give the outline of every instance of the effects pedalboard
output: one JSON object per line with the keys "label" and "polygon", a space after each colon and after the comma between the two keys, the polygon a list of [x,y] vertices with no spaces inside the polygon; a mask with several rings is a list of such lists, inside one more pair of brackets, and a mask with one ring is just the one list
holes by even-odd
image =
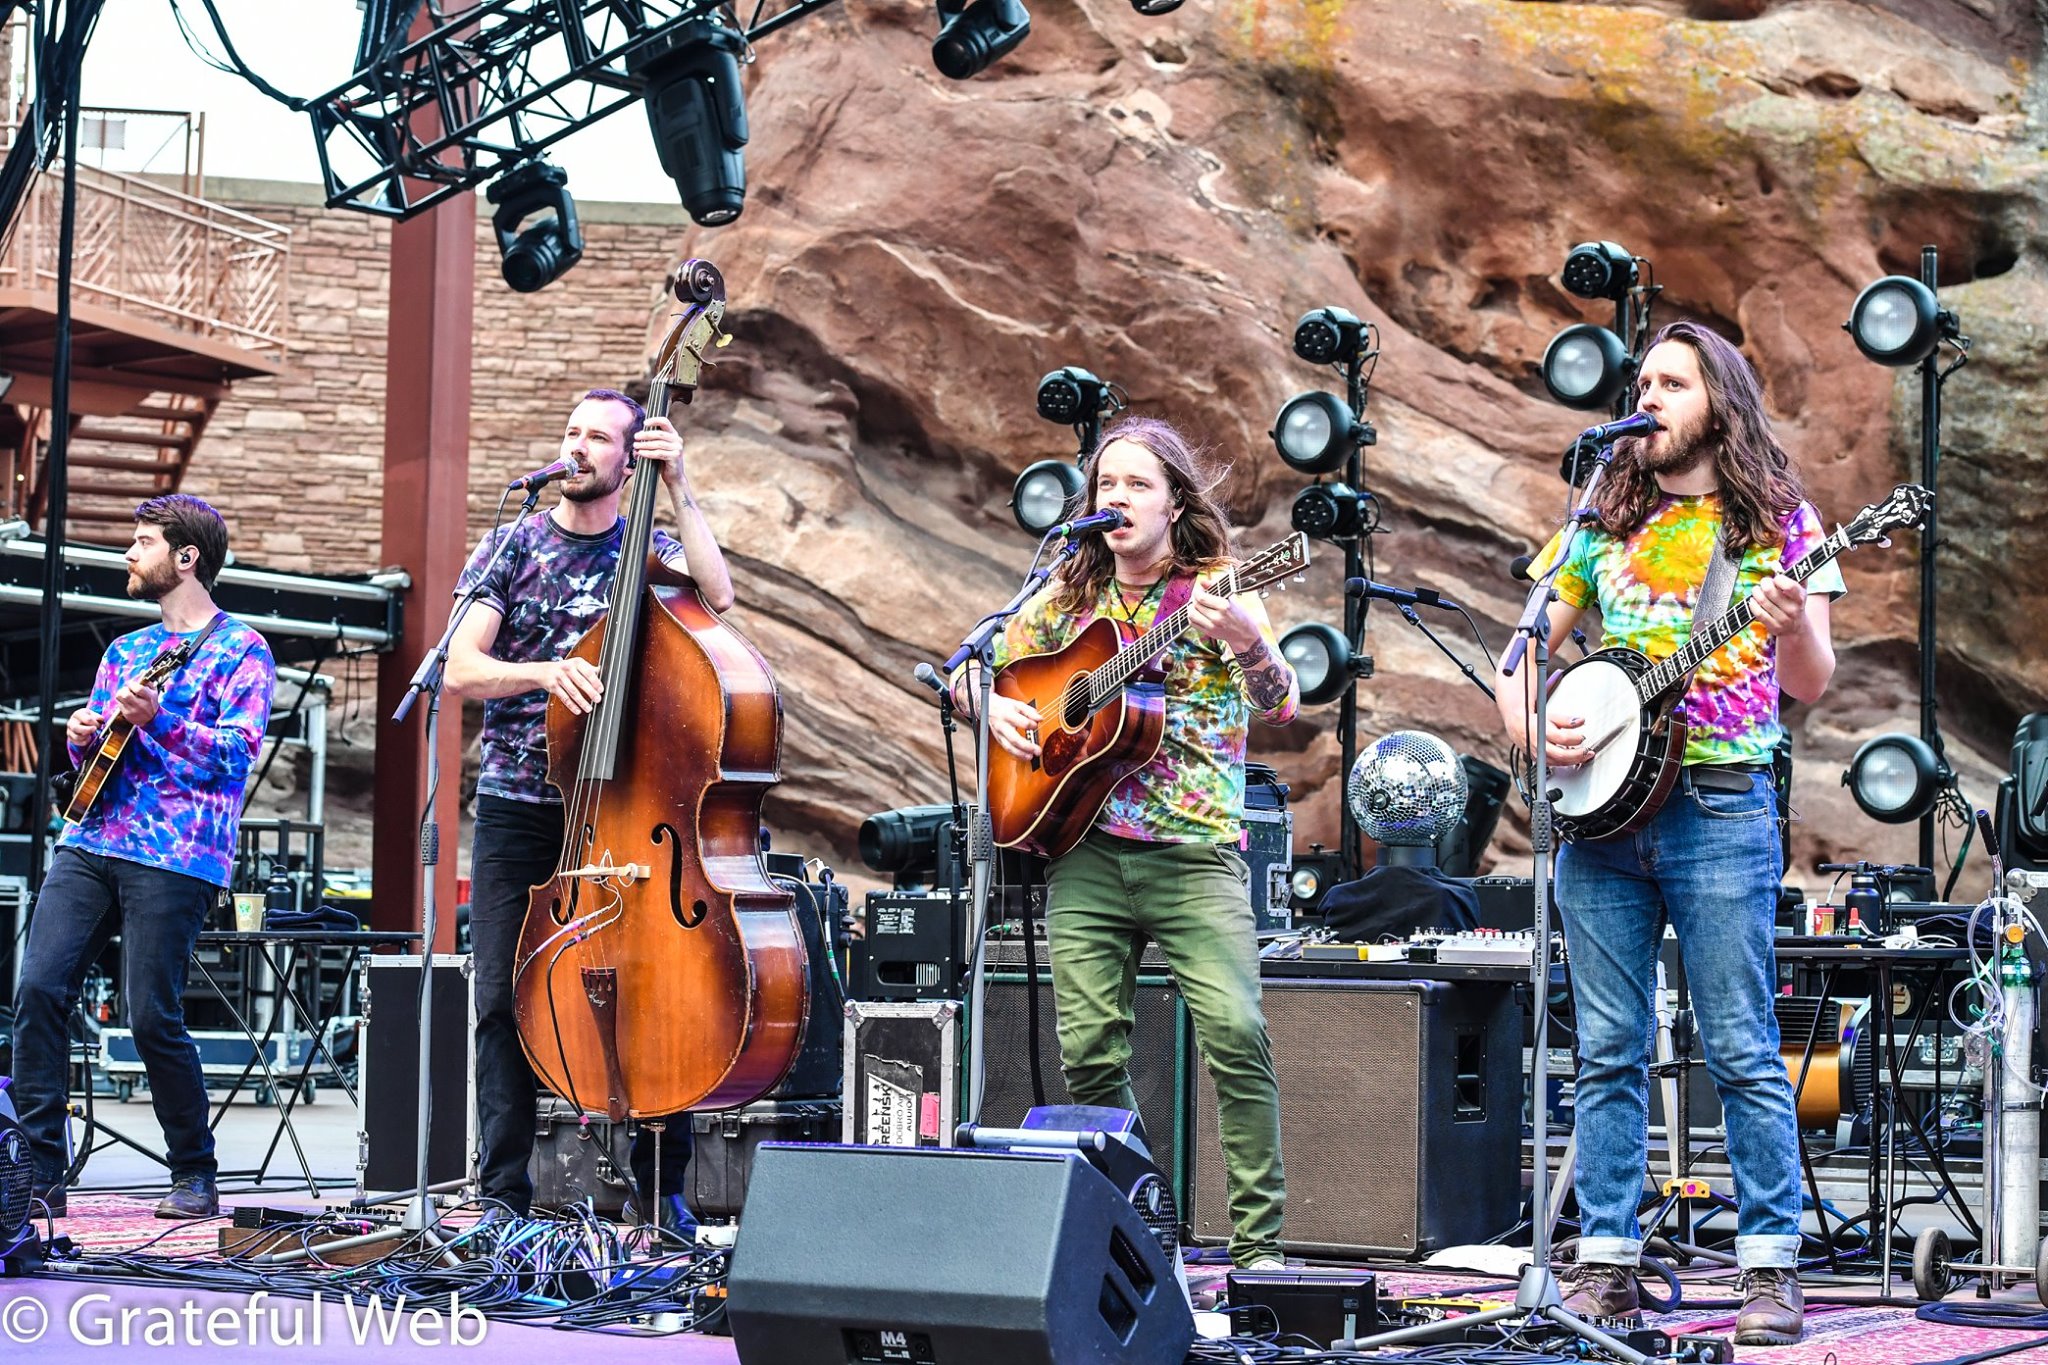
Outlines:
{"label": "effects pedalboard", "polygon": [[1479,929],[1467,931],[1414,930],[1406,941],[1376,944],[1304,943],[1301,956],[1307,960],[1533,967],[1539,944],[1534,932]]}

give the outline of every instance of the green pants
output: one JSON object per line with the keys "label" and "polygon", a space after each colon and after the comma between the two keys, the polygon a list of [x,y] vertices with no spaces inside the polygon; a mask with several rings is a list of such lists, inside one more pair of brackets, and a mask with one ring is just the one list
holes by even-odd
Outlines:
{"label": "green pants", "polygon": [[1231,1256],[1238,1265],[1279,1255],[1284,1195],[1277,1084],[1261,1002],[1257,950],[1246,863],[1234,850],[1209,843],[1149,843],[1095,832],[1050,865],[1048,925],[1063,1074],[1073,1102],[1138,1109],[1128,1074],[1138,961],[1145,940],[1158,942],[1190,1011],[1198,1045],[1214,1082],[1232,1222]]}

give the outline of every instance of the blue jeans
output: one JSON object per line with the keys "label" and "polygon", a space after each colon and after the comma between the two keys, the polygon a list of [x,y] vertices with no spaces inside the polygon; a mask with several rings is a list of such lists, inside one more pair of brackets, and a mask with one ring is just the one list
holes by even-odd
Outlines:
{"label": "blue jeans", "polygon": [[[564,810],[560,804],[532,803],[479,794],[472,852],[471,943],[477,1024],[475,1038],[480,1192],[527,1213],[534,1193],[529,1169],[536,1141],[538,1084],[521,1043],[514,1014],[514,972],[518,944],[531,888],[554,877],[563,844]],[[681,1195],[693,1141],[689,1114],[669,1115],[659,1143],[661,1169],[657,1188],[655,1134],[636,1128],[629,1162],[644,1212],[653,1202],[650,1193]]]}
{"label": "blue jeans", "polygon": [[1739,1208],[1736,1254],[1743,1268],[1790,1267],[1796,1263],[1801,1212],[1794,1102],[1772,1006],[1777,984],[1772,932],[1782,863],[1769,775],[1755,774],[1747,792],[1698,789],[1688,772],[1649,826],[1635,834],[1566,845],[1558,856],[1557,895],[1571,957],[1580,1060],[1575,1102],[1579,1143],[1576,1192],[1581,1214],[1580,1261],[1634,1265],[1643,1240],[1637,1220],[1648,1163],[1648,1063],[1653,1043],[1655,971],[1666,919],[1675,929],[1707,1065],[1722,1104]]}
{"label": "blue jeans", "polygon": [[120,987],[130,1027],[148,1079],[152,1107],[165,1133],[168,1163],[174,1179],[217,1172],[205,1084],[196,1044],[184,1026],[183,998],[191,950],[221,889],[199,878],[66,847],[57,849],[34,908],[17,992],[14,1088],[38,1186],[57,1186],[70,1165],[65,1126],[69,1074],[70,1022],[87,969],[110,933],[109,912],[118,914],[122,951]]}

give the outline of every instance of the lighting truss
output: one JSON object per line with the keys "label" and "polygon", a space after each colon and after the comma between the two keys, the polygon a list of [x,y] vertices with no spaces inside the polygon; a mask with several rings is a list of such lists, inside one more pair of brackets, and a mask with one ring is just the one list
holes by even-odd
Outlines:
{"label": "lighting truss", "polygon": [[[672,27],[731,8],[714,0],[481,0],[308,104],[329,206],[404,220],[479,184],[641,98],[645,80],[628,72],[626,58]],[[756,0],[740,29],[748,44],[838,0]]]}

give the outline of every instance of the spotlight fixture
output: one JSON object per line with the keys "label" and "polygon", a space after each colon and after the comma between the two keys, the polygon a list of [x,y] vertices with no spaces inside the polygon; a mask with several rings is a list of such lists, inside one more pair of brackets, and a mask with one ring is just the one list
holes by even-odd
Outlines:
{"label": "spotlight fixture", "polygon": [[1067,509],[1078,506],[1084,491],[1083,474],[1073,462],[1049,458],[1030,464],[1018,477],[1014,485],[1011,503],[1017,524],[1027,533],[1041,537],[1067,517]]}
{"label": "spotlight fixture", "polygon": [[743,35],[712,18],[694,19],[657,32],[647,45],[627,54],[627,71],[645,81],[645,101],[650,128],[663,169],[676,183],[681,202],[699,226],[720,226],[736,220],[742,212],[745,194],[744,148],[749,137],[739,66],[748,49]]}
{"label": "spotlight fixture", "polygon": [[1576,324],[1557,334],[1546,349],[1541,366],[1542,381],[1553,398],[1571,408],[1589,410],[1612,408],[1634,377],[1638,365],[1619,336],[1607,328],[1591,324]]}
{"label": "spotlight fixture", "polygon": [[1122,406],[1110,386],[1085,369],[1070,366],[1053,371],[1043,377],[1038,388],[1036,400],[1038,414],[1046,420],[1066,425],[1076,424]]}
{"label": "spotlight fixture", "polygon": [[1342,856],[1339,852],[1327,850],[1320,844],[1311,844],[1308,852],[1295,854],[1289,880],[1290,908],[1296,916],[1320,914],[1322,902],[1331,888],[1339,883],[1343,876]]}
{"label": "spotlight fixture", "polygon": [[1891,368],[1915,366],[1932,354],[1944,335],[1953,334],[1957,324],[1956,315],[1939,307],[1933,290],[1920,280],[1897,275],[1884,277],[1866,287],[1855,300],[1849,320],[1843,324],[1864,357]]}
{"label": "spotlight fixture", "polygon": [[1342,468],[1356,448],[1375,444],[1378,436],[1371,424],[1357,420],[1343,400],[1325,391],[1308,391],[1291,398],[1280,410],[1271,436],[1283,461],[1298,471],[1309,474],[1326,474]]}
{"label": "spotlight fixture", "polygon": [[942,75],[954,80],[968,80],[1017,47],[1030,33],[1030,15],[1019,0],[936,0],[941,26],[932,48],[933,63]]}
{"label": "spotlight fixture", "polygon": [[1347,363],[1363,354],[1368,344],[1368,328],[1357,316],[1344,309],[1332,306],[1313,310],[1300,318],[1293,336],[1293,349],[1300,358],[1316,364]]}
{"label": "spotlight fixture", "polygon": [[1562,282],[1570,292],[1581,298],[1620,300],[1638,283],[1639,264],[1627,249],[1614,242],[1598,241],[1578,244],[1570,250],[1562,272]]}
{"label": "spotlight fixture", "polygon": [[1842,779],[1860,808],[1871,818],[1889,824],[1911,823],[1932,811],[1941,790],[1955,781],[1954,773],[1927,742],[1916,736],[1895,732],[1877,737],[1860,746]]}
{"label": "spotlight fixture", "polygon": [[1323,704],[1342,697],[1355,675],[1364,676],[1371,666],[1369,657],[1355,655],[1343,632],[1324,623],[1308,623],[1292,628],[1279,641],[1282,655],[1294,670],[1301,688],[1301,701],[1305,704]]}
{"label": "spotlight fixture", "polygon": [[1334,481],[1310,485],[1298,494],[1291,508],[1291,526],[1315,539],[1348,540],[1369,533],[1378,526],[1378,504],[1372,493],[1355,490],[1345,483]]}
{"label": "spotlight fixture", "polygon": [[941,845],[954,817],[953,807],[946,805],[922,805],[880,812],[864,819],[857,833],[857,848],[864,863],[873,871],[894,874],[899,885],[928,880],[938,871],[946,854]]}
{"label": "spotlight fixture", "polygon": [[566,172],[541,160],[532,160],[515,167],[486,187],[486,198],[496,207],[491,220],[502,258],[501,271],[507,285],[517,292],[534,293],[559,278],[580,260],[584,248],[573,200],[566,189]]}
{"label": "spotlight fixture", "polygon": [[1185,0],[1131,0],[1132,8],[1139,14],[1151,17],[1161,16],[1179,8]]}

